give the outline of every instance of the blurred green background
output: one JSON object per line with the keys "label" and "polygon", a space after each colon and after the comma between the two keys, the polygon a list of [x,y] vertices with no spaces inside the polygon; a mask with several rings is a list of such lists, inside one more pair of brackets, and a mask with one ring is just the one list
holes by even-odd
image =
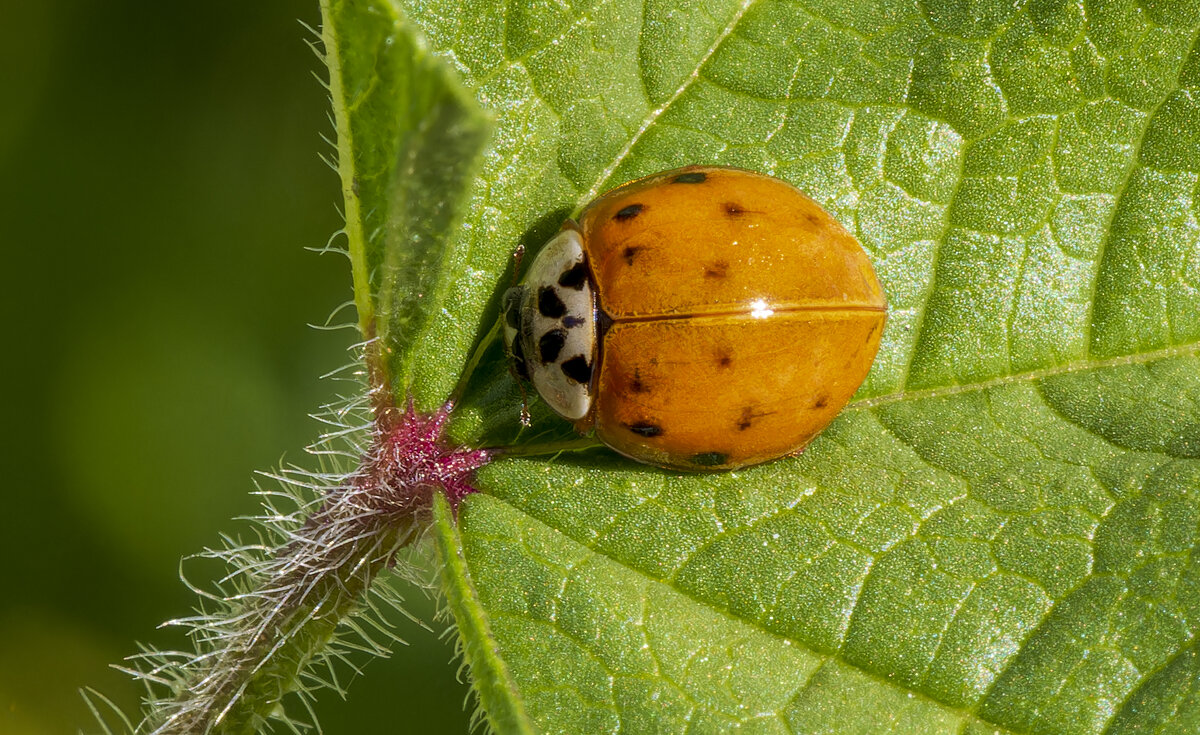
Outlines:
{"label": "blurred green background", "polygon": [[[348,264],[341,256],[311,254],[340,226],[338,177],[317,158],[331,132],[325,91],[312,76],[324,71],[304,42],[320,20],[316,0],[188,3],[98,1],[9,3],[5,11],[6,41],[0,47],[0,197],[5,343],[5,485],[0,523],[6,574],[0,601],[0,734],[96,732],[77,690],[94,685],[130,710],[141,691],[109,665],[136,651],[137,640],[169,649],[183,642],[156,624],[189,613],[195,600],[178,579],[179,559],[246,527],[230,518],[255,511],[251,472],[296,459],[320,430],[307,414],[334,396],[336,385],[317,377],[346,363],[353,333],[312,329],[351,295]],[[317,706],[327,733],[466,732],[465,695],[450,645],[403,619],[397,631],[412,644],[390,659],[371,661],[344,703],[327,691]],[[430,603],[410,597],[418,618],[430,619]]]}

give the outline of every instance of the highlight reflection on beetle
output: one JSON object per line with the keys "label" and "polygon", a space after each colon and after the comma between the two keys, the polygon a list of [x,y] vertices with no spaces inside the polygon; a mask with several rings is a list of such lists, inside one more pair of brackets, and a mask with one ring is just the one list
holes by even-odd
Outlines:
{"label": "highlight reflection on beetle", "polygon": [[563,228],[533,259],[522,282],[504,295],[504,338],[515,372],[559,415],[627,457],[661,467],[693,471],[734,469],[800,451],[837,415],[867,375],[878,348],[886,315],[886,301],[868,258],[858,242],[822,208],[790,184],[762,174],[732,168],[693,166],[638,179],[599,197]]}

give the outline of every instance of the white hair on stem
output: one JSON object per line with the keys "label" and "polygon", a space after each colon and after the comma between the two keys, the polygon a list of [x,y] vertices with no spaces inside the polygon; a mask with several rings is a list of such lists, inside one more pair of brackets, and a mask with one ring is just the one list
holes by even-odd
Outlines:
{"label": "white hair on stem", "polygon": [[[364,361],[357,360],[332,377],[351,381],[358,388],[315,415],[327,431],[307,451],[316,463],[315,470],[291,464],[261,475],[257,491],[263,510],[248,519],[250,541],[222,535],[223,545],[192,556],[222,563],[225,572],[208,587],[182,580],[198,596],[197,612],[162,624],[184,629],[194,645],[194,651],[144,649],[121,668],[147,685],[143,720],[135,724],[117,712],[122,730],[140,735],[269,729],[276,725],[297,733],[313,722],[312,691],[321,687],[345,694],[338,670],[358,671],[362,655],[387,656],[398,639],[391,621],[397,613],[423,625],[406,611],[399,595],[391,585],[372,583],[386,569],[423,589],[431,590],[430,566],[413,563],[400,550],[411,549],[424,533],[433,494],[441,490],[454,505],[473,489],[466,483],[472,471],[488,461],[488,452],[447,447],[440,439],[449,407],[427,416],[416,412],[410,401],[406,409],[378,409],[378,396],[366,388]],[[112,702],[92,691],[84,694],[99,720],[100,705],[115,712]],[[284,699],[298,700],[302,715],[284,707]],[[359,354],[369,354],[370,345],[359,345]]]}

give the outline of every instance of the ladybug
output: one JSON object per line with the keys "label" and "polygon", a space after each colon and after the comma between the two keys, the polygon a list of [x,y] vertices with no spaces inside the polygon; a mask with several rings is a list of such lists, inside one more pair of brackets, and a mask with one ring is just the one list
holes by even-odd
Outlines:
{"label": "ladybug", "polygon": [[754,172],[726,167],[690,166],[635,180],[596,198],[575,221],[570,219],[533,259],[523,280],[503,296],[504,338],[515,374],[531,383],[550,409],[624,456],[664,468],[689,471],[736,469],[801,451],[841,410],[867,375],[879,345],[886,316],[886,300],[860,243],[817,204],[788,183]]}

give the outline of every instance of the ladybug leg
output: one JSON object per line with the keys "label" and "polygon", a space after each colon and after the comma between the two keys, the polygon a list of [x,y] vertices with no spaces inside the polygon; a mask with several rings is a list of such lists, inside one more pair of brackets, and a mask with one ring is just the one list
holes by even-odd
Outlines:
{"label": "ladybug leg", "polygon": [[519,414],[519,419],[522,426],[527,428],[531,426],[531,416],[529,408],[529,398],[526,383],[528,377],[523,375],[519,372],[512,359],[508,360],[508,371],[519,389],[521,396],[521,406]]}
{"label": "ladybug leg", "polygon": [[532,423],[529,407],[529,400],[527,390],[524,381],[518,379],[517,381],[521,394],[521,407],[519,415],[519,419],[522,426],[526,428],[530,427]]}

